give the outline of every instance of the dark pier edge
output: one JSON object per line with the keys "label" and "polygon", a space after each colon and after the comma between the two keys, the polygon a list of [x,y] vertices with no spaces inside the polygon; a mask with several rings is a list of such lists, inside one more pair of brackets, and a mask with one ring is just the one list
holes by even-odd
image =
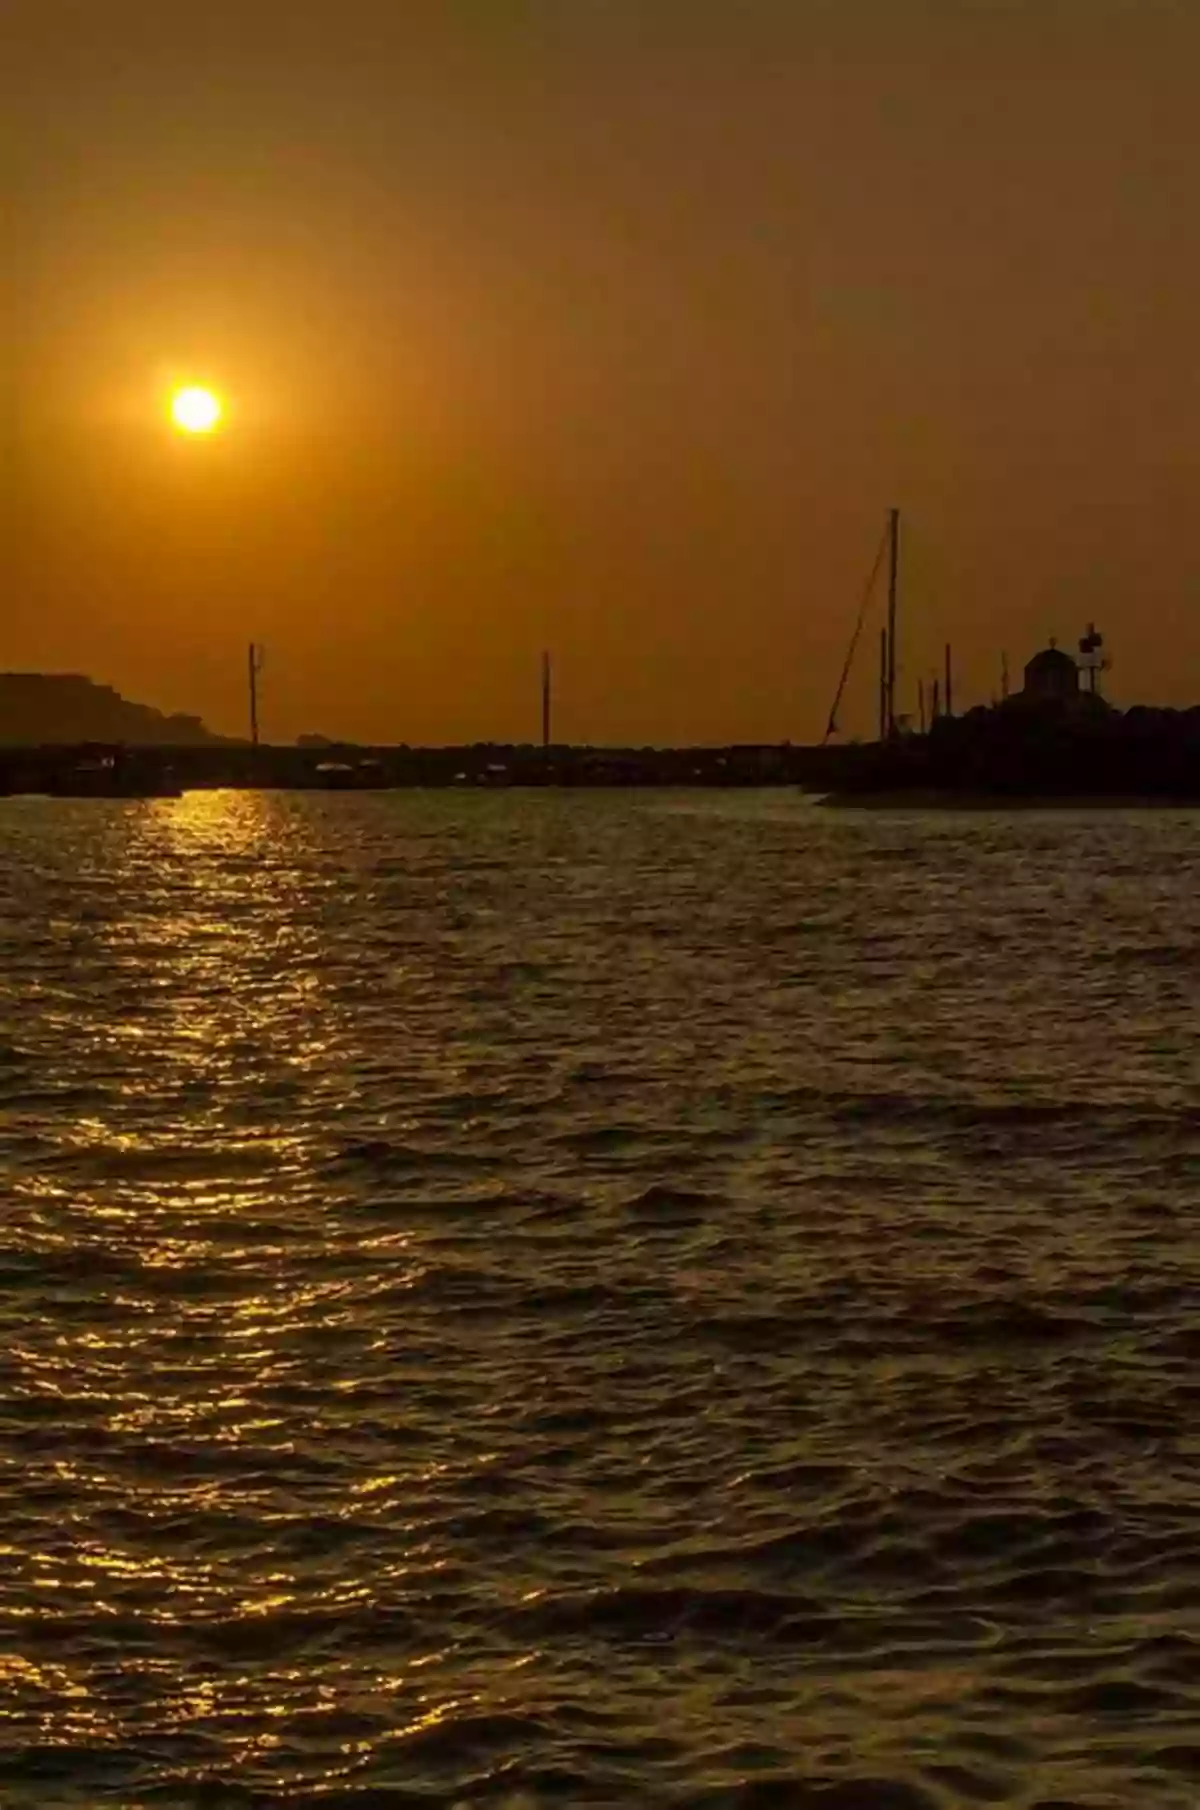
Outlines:
{"label": "dark pier edge", "polygon": [[830,803],[852,805],[1011,805],[1039,802],[1200,802],[1200,708],[1182,711],[1149,709],[1069,711],[1048,707],[1035,709],[981,708],[935,721],[926,735],[900,734],[882,743],[812,746],[785,744],[671,748],[625,748],[492,744],[430,748],[336,744],[277,746],[222,742],[183,746],[79,745],[0,747],[0,794],[142,796],[221,787],[314,790],[365,790],[412,787],[798,787],[826,795]]}
{"label": "dark pier edge", "polygon": [[482,787],[797,786],[826,791],[847,768],[847,749],[779,745],[649,749],[490,744],[428,748],[400,746],[281,746],[217,743],[207,745],[169,746],[62,745],[0,748],[0,794],[45,793],[69,795],[134,796],[226,787],[310,790],[370,790],[411,787],[477,786]]}

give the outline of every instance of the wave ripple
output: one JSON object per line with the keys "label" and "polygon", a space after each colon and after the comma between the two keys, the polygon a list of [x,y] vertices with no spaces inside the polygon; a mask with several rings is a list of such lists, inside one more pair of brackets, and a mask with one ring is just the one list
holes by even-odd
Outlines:
{"label": "wave ripple", "polygon": [[0,1540],[0,1800],[7,1806],[669,1806],[673,1810],[958,1810],[978,1803],[1022,1810],[1194,1810],[1200,1773],[1200,1473],[1195,1180],[1200,1168],[1195,818],[1187,814],[839,819],[783,797],[364,796],[329,799],[223,794],[141,803],[0,800],[0,1180]]}

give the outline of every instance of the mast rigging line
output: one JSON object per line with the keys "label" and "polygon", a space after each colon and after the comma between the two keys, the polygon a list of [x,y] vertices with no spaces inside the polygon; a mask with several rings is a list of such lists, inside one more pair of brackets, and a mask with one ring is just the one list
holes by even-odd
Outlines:
{"label": "mast rigging line", "polygon": [[837,718],[873,593],[889,546],[890,522],[883,529],[875,559],[861,598],[855,625],[821,745],[825,746],[837,731]]}

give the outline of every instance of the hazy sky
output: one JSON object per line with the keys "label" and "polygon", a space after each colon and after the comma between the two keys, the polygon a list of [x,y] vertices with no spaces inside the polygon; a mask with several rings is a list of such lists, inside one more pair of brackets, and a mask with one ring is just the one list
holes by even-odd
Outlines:
{"label": "hazy sky", "polygon": [[[1071,645],[1092,616],[1110,639],[1116,700],[1200,700],[1200,599],[1194,526],[1200,489],[1200,5],[1192,0],[187,0],[6,0],[0,37],[0,171],[4,184],[0,667],[86,670],[138,698],[240,730],[245,640],[266,642],[264,729],[281,740],[306,729],[412,742],[536,735],[539,649],[554,647],[565,739],[809,739],[819,734],[886,508],[906,511],[904,702],[949,635],[970,698],[994,691],[1002,647],[1016,667],[1053,632]],[[233,404],[221,441],[185,444],[165,431],[162,398],[176,376],[214,382]],[[874,626],[847,723],[870,727]]]}

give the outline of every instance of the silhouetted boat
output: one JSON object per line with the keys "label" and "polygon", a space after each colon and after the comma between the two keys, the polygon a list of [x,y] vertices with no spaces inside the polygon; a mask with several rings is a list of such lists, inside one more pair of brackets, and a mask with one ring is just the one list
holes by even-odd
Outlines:
{"label": "silhouetted boat", "polygon": [[55,763],[48,774],[46,790],[49,795],[60,797],[135,798],[152,797],[181,797],[183,789],[172,769],[159,758],[119,748],[88,749],[65,752],[61,761]]}
{"label": "silhouetted boat", "polygon": [[314,770],[315,782],[319,788],[333,790],[349,790],[380,789],[386,786],[387,780],[381,764],[377,759],[366,759],[355,762],[335,761],[325,761],[318,763]]}

